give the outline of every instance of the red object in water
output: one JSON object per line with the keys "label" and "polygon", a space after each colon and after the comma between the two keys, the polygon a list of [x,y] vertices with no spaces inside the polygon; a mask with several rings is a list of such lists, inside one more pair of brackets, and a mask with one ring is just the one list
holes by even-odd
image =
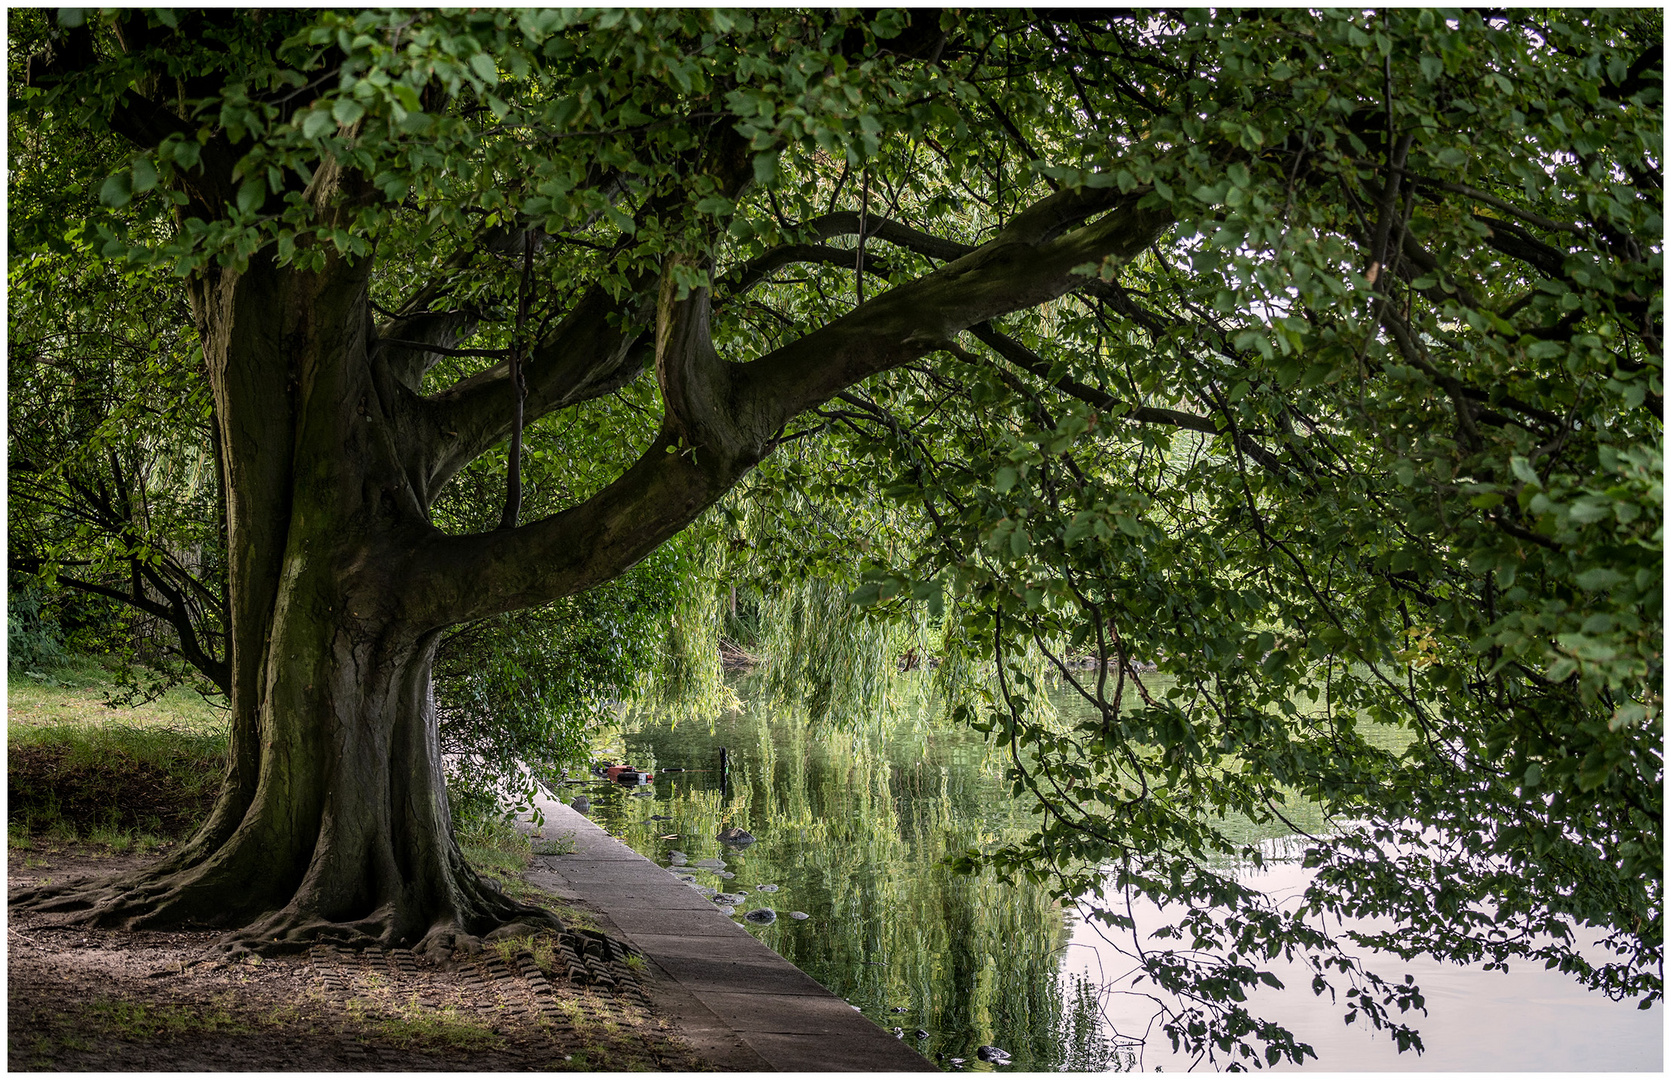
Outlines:
{"label": "red object in water", "polygon": [[628,783],[647,783],[653,778],[653,774],[648,772],[641,772],[630,765],[618,765],[609,767],[602,772],[607,780]]}

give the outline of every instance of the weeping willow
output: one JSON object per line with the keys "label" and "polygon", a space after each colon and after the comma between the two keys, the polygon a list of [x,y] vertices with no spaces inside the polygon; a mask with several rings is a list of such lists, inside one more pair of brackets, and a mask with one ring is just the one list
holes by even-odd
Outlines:
{"label": "weeping willow", "polygon": [[[636,706],[666,715],[676,721],[717,715],[739,707],[737,695],[727,686],[719,646],[726,608],[719,579],[689,573],[669,616],[665,636],[655,664],[643,674],[638,687]],[[712,541],[698,547],[699,555],[711,555]]]}

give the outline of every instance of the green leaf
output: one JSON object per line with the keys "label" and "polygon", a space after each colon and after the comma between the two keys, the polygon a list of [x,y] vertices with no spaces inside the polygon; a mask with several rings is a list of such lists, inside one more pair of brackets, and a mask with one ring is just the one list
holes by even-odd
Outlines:
{"label": "green leaf", "polygon": [[156,168],[147,156],[136,157],[132,166],[132,190],[135,194],[148,191],[156,186],[158,179]]}
{"label": "green leaf", "polygon": [[847,596],[850,603],[860,607],[869,607],[877,603],[880,595],[880,584],[876,582],[866,582],[855,589]]}
{"label": "green leaf", "polygon": [[313,139],[321,137],[335,127],[335,121],[329,111],[321,109],[317,109],[307,112],[303,121],[301,130],[304,138]]}
{"label": "green leaf", "polygon": [[192,139],[183,139],[172,143],[172,149],[173,159],[178,166],[188,169],[194,168],[199,164],[201,157],[201,145]]}
{"label": "green leaf", "polygon": [[245,181],[239,188],[236,198],[236,204],[239,211],[247,215],[257,212],[265,202],[267,194],[267,185],[264,177],[257,176]]}
{"label": "green leaf", "polygon": [[1511,470],[1516,477],[1524,483],[1538,488],[1542,488],[1542,481],[1526,457],[1516,455],[1511,457],[1510,462]]}
{"label": "green leaf", "polygon": [[492,56],[486,53],[477,53],[471,56],[469,63],[471,68],[480,79],[489,86],[497,85],[499,78],[498,68]]}
{"label": "green leaf", "polygon": [[127,171],[109,176],[101,187],[99,198],[100,204],[114,208],[125,207],[132,199],[131,174]]}
{"label": "green leaf", "polygon": [[1627,580],[1627,576],[1610,568],[1594,567],[1576,575],[1574,581],[1582,589],[1589,592],[1604,590]]}
{"label": "green leaf", "polygon": [[334,103],[331,110],[331,116],[339,125],[348,126],[353,124],[366,114],[365,106],[351,98],[341,98]]}

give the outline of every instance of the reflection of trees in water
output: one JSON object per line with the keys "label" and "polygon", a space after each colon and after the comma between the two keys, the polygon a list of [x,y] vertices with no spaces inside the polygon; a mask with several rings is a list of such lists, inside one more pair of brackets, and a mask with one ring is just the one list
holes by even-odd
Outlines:
{"label": "reflection of trees in water", "polygon": [[[636,764],[715,769],[721,745],[730,752],[730,786],[722,793],[718,772],[661,775],[662,800],[630,799],[618,819],[634,848],[656,856],[678,848],[694,859],[722,855],[737,878],[707,883],[752,893],[748,905],[810,912],[806,923],[785,919],[752,931],[773,948],[887,1027],[926,1028],[934,1036],[918,1048],[971,1060],[975,1046],[988,1041],[1010,1049],[1017,1067],[1107,1070],[1132,1065],[1102,1006],[1111,988],[1061,973],[1061,953],[1071,934],[1062,912],[1043,887],[1024,880],[1002,885],[988,875],[961,877],[942,864],[945,857],[1013,840],[1035,826],[1010,795],[1004,777],[1008,762],[975,732],[937,718],[914,699],[850,729],[776,717],[762,708],[717,718],[710,724],[657,722],[627,736],[628,758]],[[1280,858],[1274,826],[1231,817],[1220,827]],[[722,849],[714,835],[731,824],[761,835],[763,841],[739,853]],[[1326,829],[1314,805],[1292,800],[1284,811],[1306,829]],[[783,885],[779,894],[753,893],[759,882]],[[1234,873],[1246,868],[1218,859],[1214,868]],[[654,813],[670,813],[674,822],[650,822]],[[658,841],[676,827],[678,839]]]}
{"label": "reflection of trees in water", "polygon": [[[717,719],[709,731],[693,725],[650,724],[626,739],[631,761],[700,768],[716,760],[721,744],[730,751],[729,797],[720,791],[717,774],[663,774],[665,800],[625,799],[620,821],[632,846],[657,856],[677,847],[694,859],[721,854],[737,877],[724,884],[735,892],[747,887],[753,903],[810,912],[806,923],[785,919],[755,932],[763,941],[886,1026],[923,1027],[933,1036],[917,1048],[973,1060],[979,1043],[1004,1045],[1018,1068],[1107,1069],[1116,1063],[1092,996],[1066,997],[1058,968],[1069,934],[1059,905],[1039,886],[1025,880],[1003,885],[989,875],[957,876],[942,861],[949,855],[1007,840],[1032,827],[1004,790],[1001,764],[994,765],[978,734],[908,716],[855,731],[818,729],[747,712]],[[713,838],[724,825],[740,825],[763,839],[742,852],[724,852]],[[777,894],[753,893],[753,884],[780,883]],[[653,813],[670,813],[672,822],[650,822]],[[658,841],[675,826],[679,840]]]}
{"label": "reflection of trees in water", "polygon": [[1052,1030],[1052,1037],[1062,1057],[1056,1068],[1072,1072],[1132,1071],[1137,1068],[1139,1044],[1109,1035],[1104,1023],[1103,1006],[1106,989],[1082,973],[1071,977],[1071,993]]}

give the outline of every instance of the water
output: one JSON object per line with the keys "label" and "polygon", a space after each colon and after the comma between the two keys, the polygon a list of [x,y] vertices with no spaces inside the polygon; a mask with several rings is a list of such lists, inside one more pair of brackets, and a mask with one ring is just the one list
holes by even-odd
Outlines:
{"label": "water", "polygon": [[[591,817],[661,866],[683,859],[699,883],[748,898],[734,913],[768,907],[779,915],[772,925],[745,924],[758,938],[945,1068],[992,1069],[976,1057],[977,1046],[998,1045],[1013,1055],[1005,1070],[1044,1071],[1183,1070],[1189,1066],[1158,1033],[1140,1046],[1151,1009],[1104,986],[1111,975],[1130,967],[1069,905],[1058,904],[1039,886],[954,875],[942,859],[1026,831],[1032,823],[1003,782],[1005,759],[966,727],[914,719],[854,732],[813,732],[804,725],[745,710],[704,724],[631,719],[623,736],[626,762],[657,771],[653,784],[634,789],[599,784],[567,787],[592,799]],[[1398,1055],[1390,1040],[1342,1023],[1343,1009],[1313,997],[1303,978],[1285,980],[1297,989],[1259,992],[1254,1010],[1284,1022],[1318,1050],[1324,1070],[1660,1070],[1663,1014],[1589,994],[1565,976],[1518,964],[1508,974],[1388,958],[1379,971],[1415,974],[1430,1004],[1420,1023],[1427,1053]],[[1252,880],[1264,890],[1286,896],[1304,887],[1304,870],[1279,863]],[[726,847],[715,838],[727,825],[744,828],[759,839],[744,848]],[[728,750],[727,784],[718,771],[721,746]],[[718,857],[724,868],[688,865]]]}

